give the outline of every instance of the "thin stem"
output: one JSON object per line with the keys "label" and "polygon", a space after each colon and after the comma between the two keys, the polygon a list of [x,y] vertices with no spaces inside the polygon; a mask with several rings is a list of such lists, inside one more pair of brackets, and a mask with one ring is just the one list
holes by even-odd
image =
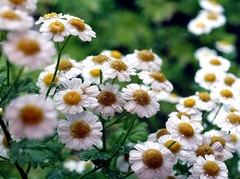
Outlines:
{"label": "thin stem", "polygon": [[102,165],[97,167],[96,167],[92,170],[85,174],[79,177],[79,179],[86,177],[88,175],[89,175],[94,172],[98,170],[104,166]]}
{"label": "thin stem", "polygon": [[31,165],[30,162],[26,171],[27,176],[28,175],[31,169]]}
{"label": "thin stem", "polygon": [[116,77],[112,80],[112,84],[114,84],[116,79]]}
{"label": "thin stem", "polygon": [[7,161],[11,161],[9,159],[0,155],[0,158]]}
{"label": "thin stem", "polygon": [[176,142],[177,141],[173,141],[172,144],[171,144],[166,148],[170,149]]}
{"label": "thin stem", "polygon": [[[54,74],[49,87],[46,94],[46,98],[47,98],[50,92],[51,88],[55,85],[54,82],[55,79],[57,74],[58,68],[59,66],[62,53],[67,43],[71,37],[72,36],[69,36],[64,43],[62,47],[59,52],[57,62],[55,69]],[[57,45],[59,49],[59,45],[57,42],[58,45]]]}
{"label": "thin stem", "polygon": [[124,178],[126,178],[131,175],[135,173],[132,171],[130,172],[123,177]]}
{"label": "thin stem", "polygon": [[7,86],[11,85],[10,84],[10,64],[8,60],[6,60],[7,70]]}
{"label": "thin stem", "polygon": [[7,179],[7,178],[1,170],[0,171],[0,175],[5,179]]}
{"label": "thin stem", "polygon": [[128,114],[126,111],[125,113],[116,120],[110,124],[105,127],[108,128],[119,122],[122,118]]}
{"label": "thin stem", "polygon": [[217,116],[220,110],[223,105],[223,103],[221,103],[212,121],[212,125]]}
{"label": "thin stem", "polygon": [[102,70],[100,70],[100,84],[102,84],[103,78],[102,74]]}
{"label": "thin stem", "polygon": [[93,145],[93,147],[99,151],[101,150],[97,147],[98,146]]}
{"label": "thin stem", "polygon": [[106,151],[106,142],[105,129],[105,118],[104,120],[101,116],[100,119],[102,123],[103,127],[102,133],[103,133],[102,137],[103,143],[103,151]]}

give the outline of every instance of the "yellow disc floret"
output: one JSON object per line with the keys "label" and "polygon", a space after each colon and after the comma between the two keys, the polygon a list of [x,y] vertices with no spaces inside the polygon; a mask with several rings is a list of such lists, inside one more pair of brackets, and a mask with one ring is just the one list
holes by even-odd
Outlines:
{"label": "yellow disc floret", "polygon": [[73,66],[73,64],[68,60],[61,60],[59,64],[58,70],[63,71],[69,71]]}
{"label": "yellow disc floret", "polygon": [[201,101],[207,102],[211,100],[211,99],[210,95],[206,92],[201,92],[198,94],[197,95]]}
{"label": "yellow disc floret", "polygon": [[61,34],[65,29],[65,27],[63,23],[59,21],[54,21],[56,22],[52,22],[49,26],[51,32],[55,34]]}
{"label": "yellow disc floret", "polygon": [[93,77],[99,77],[100,75],[100,69],[93,69],[95,70],[91,70],[90,73]]}
{"label": "yellow disc floret", "polygon": [[196,102],[194,99],[188,98],[190,99],[186,99],[184,102],[184,106],[188,108],[191,108],[195,106]]}
{"label": "yellow disc floret", "polygon": [[154,55],[151,51],[147,50],[141,50],[141,51],[137,53],[139,54],[137,54],[139,58],[143,61],[147,62],[155,60],[154,59]]}
{"label": "yellow disc floret", "polygon": [[232,98],[233,97],[233,93],[229,90],[227,89],[223,89],[225,90],[221,90],[220,93],[221,96],[227,98]]}
{"label": "yellow disc floret", "polygon": [[161,83],[166,81],[166,79],[164,75],[163,74],[163,73],[156,71],[152,71],[154,72],[151,72],[149,76],[156,80],[157,81]]}
{"label": "yellow disc floret", "polygon": [[142,106],[150,104],[151,100],[150,96],[149,95],[146,91],[139,89],[141,90],[136,90],[133,94],[134,101],[138,104]]}
{"label": "yellow disc floret", "polygon": [[216,81],[216,77],[214,73],[208,73],[204,76],[204,80],[207,82],[210,82],[211,83]]}
{"label": "yellow disc floret", "polygon": [[211,177],[214,177],[218,175],[220,170],[220,169],[217,163],[216,163],[212,161],[207,161],[203,166],[204,172],[205,174]]}
{"label": "yellow disc floret", "polygon": [[121,59],[122,55],[121,52],[120,52],[116,50],[112,50],[114,51],[110,51],[112,52],[110,53],[112,57],[117,59]]}
{"label": "yellow disc floret", "polygon": [[114,93],[110,91],[104,91],[100,93],[97,97],[99,103],[105,106],[110,106],[116,102],[116,97]]}
{"label": "yellow disc floret", "polygon": [[144,152],[143,157],[143,161],[146,166],[151,169],[156,169],[162,166],[164,161],[162,155],[158,150],[154,149],[148,149],[148,150]]}
{"label": "yellow disc floret", "polygon": [[176,141],[173,145],[171,144],[175,141],[174,140],[170,140],[168,141],[163,145],[168,148],[170,146],[172,146],[168,149],[173,153],[175,154],[178,153],[181,149],[181,145],[177,142]]}
{"label": "yellow disc floret", "polygon": [[129,68],[127,66],[123,61],[119,60],[114,60],[116,61],[112,61],[110,64],[111,67],[117,71],[121,72],[119,71],[125,71]]}
{"label": "yellow disc floret", "polygon": [[190,137],[189,138],[194,136],[194,131],[193,127],[189,124],[185,122],[183,122],[179,124],[178,129],[179,132],[186,137]]}
{"label": "yellow disc floret", "polygon": [[213,150],[210,146],[203,144],[201,145],[200,145],[196,151],[196,155],[197,157],[202,156],[204,159],[205,155],[214,155],[214,151]]}
{"label": "yellow disc floret", "polygon": [[109,58],[107,56],[103,55],[98,55],[94,57],[93,57],[92,61],[96,64],[100,64],[101,65],[109,60]]}
{"label": "yellow disc floret", "polygon": [[69,92],[65,94],[63,98],[65,103],[65,104],[72,105],[78,105],[81,101],[82,99],[80,94],[76,92]]}
{"label": "yellow disc floret", "polygon": [[23,124],[29,126],[36,125],[42,122],[44,118],[44,114],[42,109],[35,105],[26,105],[26,106],[22,108],[20,112],[19,117]]}
{"label": "yellow disc floret", "polygon": [[5,12],[0,14],[1,17],[5,19],[12,20],[20,20],[21,19],[19,15],[17,15],[14,11],[10,10],[6,11]]}
{"label": "yellow disc floret", "polygon": [[91,130],[90,126],[84,121],[77,121],[73,123],[70,128],[71,134],[74,138],[82,139],[88,136]]}
{"label": "yellow disc floret", "polygon": [[[49,74],[47,75],[43,78],[44,85],[45,84],[48,88],[51,84],[51,82],[53,78],[54,74]],[[54,80],[55,85],[58,81],[58,76],[56,76]]]}
{"label": "yellow disc floret", "polygon": [[78,31],[84,31],[86,28],[84,22],[80,19],[77,18],[73,18],[69,20],[69,22],[70,24],[78,29]]}
{"label": "yellow disc floret", "polygon": [[39,52],[40,51],[40,47],[37,41],[34,40],[29,38],[23,38],[18,42],[17,46],[18,44],[18,49],[24,53],[26,55],[33,55]]}

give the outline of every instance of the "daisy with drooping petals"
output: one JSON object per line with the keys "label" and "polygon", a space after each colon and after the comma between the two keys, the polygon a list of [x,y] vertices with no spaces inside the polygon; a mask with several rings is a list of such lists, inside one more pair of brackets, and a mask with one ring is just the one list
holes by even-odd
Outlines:
{"label": "daisy with drooping petals", "polygon": [[228,177],[228,171],[226,166],[224,162],[218,160],[212,155],[206,155],[205,158],[201,157],[201,156],[197,158],[196,162],[193,166],[193,168],[192,173],[193,177],[197,178],[201,177],[199,178],[223,179],[227,179]]}
{"label": "daisy with drooping petals", "polygon": [[41,23],[43,23],[52,19],[57,19],[62,18],[62,13],[58,14],[54,12],[46,14],[45,15],[39,18],[40,19],[36,21],[35,24],[37,25]]}
{"label": "daisy with drooping petals", "polygon": [[154,90],[160,91],[164,91],[168,93],[169,93],[173,90],[173,86],[172,85],[165,77],[163,73],[156,71],[150,71],[152,72],[147,71],[143,71],[138,74],[138,75],[140,79],[142,79],[144,84],[149,85],[151,84],[151,88]]}
{"label": "daisy with drooping petals", "polygon": [[199,122],[194,121],[190,121],[189,118],[183,115],[180,120],[178,117],[170,117],[166,123],[166,127],[173,139],[179,142],[184,148],[191,149],[196,149],[198,146],[202,144],[202,136],[200,133],[203,129],[203,128]]}
{"label": "daisy with drooping petals", "polygon": [[75,150],[80,151],[81,149],[86,150],[90,149],[93,145],[97,144],[99,139],[102,135],[101,129],[102,130],[103,129],[102,125],[100,122],[96,122],[98,121],[98,117],[87,111],[85,111],[81,113],[73,114],[67,113],[66,116],[67,120],[60,120],[58,125],[57,132],[60,138],[62,143],[66,144],[66,148],[74,149]]}
{"label": "daisy with drooping petals", "polygon": [[191,120],[200,122],[201,120],[202,122],[202,113],[199,111],[195,113],[190,115],[190,114],[185,113],[187,112],[173,112],[169,114],[169,118],[173,117],[177,117],[176,116],[180,119],[181,119],[183,115],[187,117]]}
{"label": "daisy with drooping petals", "polygon": [[137,113],[138,116],[142,118],[145,117],[149,118],[156,114],[160,109],[160,106],[154,93],[147,88],[146,86],[140,85],[134,83],[126,86],[127,87],[122,89],[123,92],[122,97],[127,100],[130,100],[124,105],[124,109],[125,109],[132,114]]}
{"label": "daisy with drooping petals", "polygon": [[194,54],[195,58],[198,60],[202,59],[203,58],[208,56],[217,55],[217,52],[214,50],[210,49],[207,47],[202,47],[198,49],[197,49]]}
{"label": "daisy with drooping petals", "polygon": [[60,42],[64,41],[64,37],[71,35],[70,34],[69,29],[69,25],[67,21],[68,20],[60,19],[61,18],[55,19],[54,18],[46,21],[42,24],[39,30],[43,35],[44,36],[45,36],[49,41],[52,37],[54,42]]}
{"label": "daisy with drooping petals", "polygon": [[[2,130],[1,129],[0,136],[0,156],[7,158],[10,158],[8,156],[8,152],[10,148],[10,147],[4,134]],[[0,158],[0,162],[2,159],[3,158]]]}
{"label": "daisy with drooping petals", "polygon": [[215,122],[219,128],[220,128],[224,131],[229,132],[230,130],[238,132],[240,132],[240,112],[234,111],[236,112],[227,112],[223,110],[221,111],[220,111],[215,120]]}
{"label": "daisy with drooping petals", "polygon": [[148,136],[148,141],[150,141],[157,142],[160,137],[166,135],[171,134],[166,130],[168,129],[165,128],[157,130],[157,132],[153,133]]}
{"label": "daisy with drooping petals", "polygon": [[122,106],[127,102],[123,99],[122,98],[121,93],[118,91],[120,87],[119,85],[112,85],[109,83],[108,83],[104,86],[102,83],[100,86],[101,91],[100,92],[96,97],[98,101],[96,105],[97,106],[93,108],[94,112],[98,114],[101,113],[103,118],[106,119],[110,116],[114,116],[115,112],[121,113],[123,111]]}
{"label": "daisy with drooping petals", "polygon": [[206,68],[216,70],[224,71],[228,71],[229,67],[230,69],[230,64],[229,60],[226,59],[220,56],[209,56],[205,58],[204,57],[201,61],[200,59],[200,67],[202,68]]}
{"label": "daisy with drooping petals", "polygon": [[215,44],[216,47],[218,51],[225,53],[229,53],[233,52],[234,48],[234,46],[233,45],[226,41],[217,41]]}
{"label": "daisy with drooping petals", "polygon": [[211,26],[205,19],[201,18],[198,18],[194,19],[189,22],[187,27],[189,32],[194,33],[192,34],[198,35],[207,34],[211,32],[212,28]]}
{"label": "daisy with drooping petals", "polygon": [[67,14],[62,17],[65,18],[66,18],[70,26],[69,25],[69,30],[70,34],[74,36],[78,36],[82,41],[91,41],[93,37],[96,37],[96,34],[89,25],[84,23],[84,20],[80,19],[80,18]]}
{"label": "daisy with drooping petals", "polygon": [[197,104],[197,108],[200,110],[209,111],[213,110],[216,106],[215,102],[213,100],[208,92],[196,92],[196,96],[198,97]]}
{"label": "daisy with drooping petals", "polygon": [[183,98],[179,100],[179,104],[176,105],[177,110],[181,112],[184,112],[191,115],[192,114],[198,113],[197,104],[197,100],[198,100],[197,96],[191,96],[189,97]]}
{"label": "daisy with drooping petals", "polygon": [[57,109],[64,113],[68,111],[72,114],[76,114],[77,112],[79,113],[83,111],[83,107],[93,107],[95,106],[97,102],[96,98],[87,96],[85,93],[84,95],[81,87],[82,81],[82,80],[77,78],[73,78],[71,81],[72,85],[70,88],[60,91],[54,96],[54,102],[56,109]]}
{"label": "daisy with drooping petals", "polygon": [[211,12],[218,13],[222,13],[224,12],[224,8],[215,0],[200,0],[199,2],[201,7]]}
{"label": "daisy with drooping petals", "polygon": [[110,57],[108,58],[122,59],[123,57],[123,55],[120,51],[116,50],[105,50],[103,51],[99,54],[104,55]]}
{"label": "daisy with drooping petals", "polygon": [[45,38],[39,33],[34,31],[26,31],[28,32],[14,33],[10,33],[8,36],[8,41],[4,42],[3,45],[3,51],[6,56],[11,63],[22,66],[27,66],[32,70],[43,67],[53,61],[53,57],[56,55],[56,51],[53,43],[49,41]]}
{"label": "daisy with drooping petals", "polygon": [[216,28],[217,28],[224,25],[226,22],[226,17],[222,14],[220,14],[216,13],[203,10],[204,11],[200,11],[199,18],[201,18],[205,20],[211,27]]}
{"label": "daisy with drooping petals", "polygon": [[24,31],[32,27],[33,25],[33,18],[27,14],[27,12],[22,11],[18,10],[14,10],[6,6],[4,6],[0,8],[0,29],[3,30],[11,30],[20,31]]}
{"label": "daisy with drooping petals", "polygon": [[157,54],[153,53],[151,49],[149,50],[145,50],[137,51],[139,50],[134,50],[134,53],[132,54],[127,55],[126,57],[133,66],[134,68],[138,70],[153,71],[160,71],[161,69],[162,64],[162,60]]}
{"label": "daisy with drooping petals", "polygon": [[135,71],[136,71],[129,63],[125,58],[120,59],[122,60],[114,59],[112,59],[108,62],[110,63],[105,63],[102,70],[104,74],[105,77],[108,78],[114,79],[114,78],[118,77],[118,79],[120,82],[131,81],[130,75],[136,75]]}
{"label": "daisy with drooping petals", "polygon": [[219,85],[217,86],[211,90],[211,98],[212,98],[218,102],[219,103],[228,104],[232,104],[237,100],[239,99],[239,93],[237,91],[230,87],[226,87],[222,85]]}
{"label": "daisy with drooping petals", "polygon": [[29,94],[20,96],[11,101],[9,105],[7,106],[5,114],[5,120],[9,121],[9,130],[15,137],[19,138],[23,138],[25,137],[29,139],[42,139],[47,136],[54,134],[57,123],[57,113],[54,108],[52,100],[50,99],[45,100],[45,96],[41,96],[34,94]]}
{"label": "daisy with drooping petals", "polygon": [[5,6],[9,6],[9,7],[18,9],[24,11],[28,10],[30,11],[34,11],[36,9],[37,5],[37,0],[1,0],[0,5],[0,7]]}
{"label": "daisy with drooping petals", "polygon": [[133,147],[137,150],[134,150],[130,151],[130,154],[129,161],[132,165],[131,168],[137,176],[141,179],[146,179],[165,178],[170,175],[173,169],[174,161],[171,160],[173,155],[167,148],[162,145],[159,144],[159,143],[147,141],[148,142],[146,142],[142,144],[137,144]]}

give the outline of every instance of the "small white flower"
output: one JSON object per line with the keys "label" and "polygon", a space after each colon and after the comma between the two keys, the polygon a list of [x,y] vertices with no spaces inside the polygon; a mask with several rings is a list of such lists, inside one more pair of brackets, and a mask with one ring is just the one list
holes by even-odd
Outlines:
{"label": "small white flower", "polygon": [[216,123],[218,127],[222,129],[223,131],[230,132],[228,131],[233,130],[237,132],[240,132],[240,112],[234,111],[236,112],[229,112],[229,113],[224,111],[223,109],[222,111],[220,111],[215,120]]}
{"label": "small white flower", "polygon": [[211,32],[212,28],[212,26],[203,18],[198,18],[200,17],[196,18],[192,20],[189,22],[187,27],[189,32],[190,32],[196,35],[209,34]]}
{"label": "small white flower", "polygon": [[203,68],[211,69],[215,70],[224,71],[228,71],[228,68],[229,70],[231,63],[230,65],[230,61],[220,56],[209,56],[205,58],[202,58],[200,61],[200,67]]}
{"label": "small white flower", "polygon": [[23,138],[25,137],[29,139],[42,139],[47,136],[54,134],[57,123],[57,112],[55,111],[53,103],[51,99],[45,100],[45,96],[41,96],[33,94],[28,94],[26,95],[20,96],[10,102],[6,109],[5,116],[5,120],[9,121],[9,129],[12,134],[18,138]]}
{"label": "small white flower", "polygon": [[121,52],[117,50],[105,50],[103,51],[99,54],[104,55],[110,58],[121,59],[123,58],[123,56]]}
{"label": "small white flower", "polygon": [[134,50],[134,53],[132,54],[127,55],[126,57],[133,66],[134,68],[138,70],[153,71],[160,71],[161,69],[162,64],[162,60],[157,54],[153,53],[151,49],[149,50],[145,50],[137,51],[139,50]]}
{"label": "small white flower", "polygon": [[108,83],[104,86],[102,83],[100,86],[101,91],[100,92],[97,97],[96,97],[98,101],[96,105],[97,106],[93,108],[94,112],[98,114],[101,113],[103,118],[106,119],[110,116],[114,116],[115,112],[121,113],[123,111],[122,106],[127,102],[123,99],[122,98],[121,93],[118,91],[120,87],[119,85],[112,85],[109,83]]}
{"label": "small white flower", "polygon": [[223,76],[220,82],[218,83],[221,83],[218,85],[222,85],[221,84],[226,86],[229,87],[231,87],[235,89],[240,89],[239,84],[240,86],[240,82],[239,78],[237,78],[234,74],[230,73],[223,73]]}
{"label": "small white flower", "polygon": [[174,164],[175,161],[172,161],[172,153],[167,148],[162,145],[159,144],[159,143],[147,141],[148,142],[146,142],[142,144],[137,144],[133,147],[137,150],[134,150],[130,151],[130,154],[129,161],[132,165],[131,168],[137,176],[141,179],[165,178],[170,175],[173,169],[172,168]]}
{"label": "small white flower", "polygon": [[149,85],[151,84],[151,88],[154,90],[160,91],[164,91],[168,93],[169,93],[173,90],[173,86],[165,77],[163,73],[156,71],[150,71],[152,72],[147,71],[143,71],[139,73],[138,74],[139,78],[142,79],[144,84]]}
{"label": "small white flower", "polygon": [[60,120],[58,126],[57,132],[60,138],[62,143],[66,144],[66,148],[74,149],[75,150],[80,151],[81,149],[86,150],[90,149],[92,146],[97,144],[99,139],[102,135],[102,131],[101,133],[102,128],[103,128],[101,123],[97,122],[98,118],[98,117],[87,111],[85,111],[81,113],[73,114],[75,115],[68,113],[66,115],[67,120]]}
{"label": "small white flower", "polygon": [[202,136],[200,133],[203,129],[203,128],[199,122],[194,121],[190,121],[189,118],[183,115],[180,120],[178,117],[170,117],[166,123],[166,127],[173,139],[179,142],[184,148],[191,149],[195,149],[200,145],[202,144]]}
{"label": "small white flower", "polygon": [[212,56],[215,55],[213,56],[217,55],[217,52],[214,50],[210,49],[207,47],[202,47],[198,49],[197,49],[194,54],[195,58],[200,61],[200,59],[201,59],[208,56]]}
{"label": "small white flower", "polygon": [[134,83],[126,86],[127,87],[122,89],[123,92],[122,97],[127,100],[129,100],[126,105],[125,103],[124,109],[125,109],[132,114],[137,113],[138,116],[142,118],[145,117],[149,118],[156,114],[160,109],[160,106],[154,93],[151,91],[145,86],[142,86]]}
{"label": "small white flower", "polygon": [[3,43],[3,51],[6,56],[11,63],[22,66],[27,66],[32,70],[43,67],[53,61],[53,57],[56,55],[56,51],[53,43],[49,41],[39,33],[34,31],[26,31],[28,32],[16,33],[10,33],[8,36],[8,41]]}
{"label": "small white flower", "polygon": [[45,15],[39,18],[39,20],[34,23],[37,25],[41,23],[43,23],[52,19],[57,19],[62,18],[62,13],[58,14],[54,12],[46,14]]}
{"label": "small white flower", "polygon": [[200,10],[199,17],[200,18],[205,19],[205,20],[211,27],[216,28],[217,28],[224,25],[226,22],[226,17],[222,14],[220,14],[216,13],[203,10],[201,12]]}
{"label": "small white flower", "polygon": [[168,93],[164,91],[160,91],[152,90],[155,94],[158,100],[159,101],[163,101],[171,103],[178,103],[181,98],[180,96],[179,96],[175,93]]}
{"label": "small white flower", "polygon": [[0,7],[5,6],[5,5],[11,7],[11,8],[15,8],[23,11],[29,10],[30,11],[35,11],[35,10],[37,6],[37,0],[1,0],[0,3]]}
{"label": "small white flower", "polygon": [[3,30],[9,30],[20,31],[24,31],[32,27],[33,25],[33,21],[34,21],[32,17],[27,14],[28,13],[20,10],[14,10],[6,6],[1,7],[0,5],[0,29]]}
{"label": "small white flower", "polygon": [[221,52],[225,53],[229,53],[233,52],[234,48],[234,46],[228,42],[226,41],[218,41],[215,43],[217,50],[219,50]]}
{"label": "small white flower", "polygon": [[157,142],[160,137],[166,135],[171,134],[166,130],[168,129],[165,128],[157,130],[157,132],[153,133],[151,133],[148,137],[148,141]]}
{"label": "small white flower", "polygon": [[176,105],[177,110],[181,112],[184,112],[191,115],[191,114],[195,114],[198,113],[197,104],[198,97],[196,96],[191,96],[189,97],[183,98],[179,100],[179,104]]}
{"label": "small white flower", "polygon": [[239,92],[238,92],[232,88],[230,87],[226,87],[222,85],[219,85],[211,89],[211,98],[213,98],[216,102],[221,103],[228,105],[228,104],[232,104],[237,100],[239,99]]}
{"label": "small white flower", "polygon": [[214,179],[212,178],[221,179],[227,179],[228,177],[228,171],[226,166],[224,162],[214,159],[216,158],[212,155],[206,155],[204,160],[203,156],[202,158],[201,156],[197,158],[196,162],[193,166],[192,175],[196,178],[209,178]]}
{"label": "small white flower", "polygon": [[129,63],[125,58],[120,59],[122,60],[114,59],[112,59],[108,62],[110,63],[105,63],[102,70],[105,77],[105,78],[109,78],[113,79],[117,77],[120,82],[124,82],[127,81],[127,82],[131,81],[130,75],[136,75],[135,71],[136,71]]}
{"label": "small white flower", "polygon": [[130,168],[129,159],[129,154],[124,154],[126,155],[121,155],[117,158],[116,165],[120,171],[124,172],[128,172],[129,166]]}
{"label": "small white flower", "polygon": [[[6,158],[10,158],[8,156],[9,149],[10,149],[6,138],[2,130],[0,130],[0,155]],[[0,157],[0,162],[2,160]]]}
{"label": "small white flower", "polygon": [[197,108],[200,110],[209,111],[213,110],[216,106],[215,102],[213,100],[208,92],[196,92],[196,96],[198,97],[197,104]]}
{"label": "small white flower", "polygon": [[190,115],[190,114],[185,113],[187,112],[173,112],[169,114],[169,118],[174,117],[179,117],[177,118],[181,119],[183,115],[187,117],[191,120],[200,122],[201,120],[202,122],[202,113],[199,111],[195,113]]}
{"label": "small white flower", "polygon": [[65,18],[66,18],[70,26],[69,25],[69,30],[70,34],[74,36],[78,36],[82,41],[92,41],[92,38],[97,36],[96,35],[96,34],[89,25],[84,23],[84,20],[81,19],[77,17],[67,14],[62,17]]}
{"label": "small white flower", "polygon": [[201,7],[205,9],[206,10],[216,13],[223,13],[224,11],[224,9],[217,1],[213,0],[200,0],[199,2]]}

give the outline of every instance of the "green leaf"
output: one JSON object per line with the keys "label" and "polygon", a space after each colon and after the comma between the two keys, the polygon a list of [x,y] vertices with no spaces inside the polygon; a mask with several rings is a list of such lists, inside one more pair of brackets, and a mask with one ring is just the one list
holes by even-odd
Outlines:
{"label": "green leaf", "polygon": [[106,160],[111,156],[105,152],[101,152],[96,149],[92,149],[90,150],[82,151],[79,155],[79,159],[85,161],[92,160],[90,161],[99,160]]}

